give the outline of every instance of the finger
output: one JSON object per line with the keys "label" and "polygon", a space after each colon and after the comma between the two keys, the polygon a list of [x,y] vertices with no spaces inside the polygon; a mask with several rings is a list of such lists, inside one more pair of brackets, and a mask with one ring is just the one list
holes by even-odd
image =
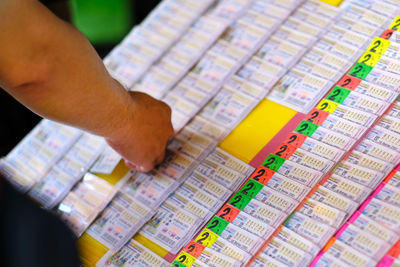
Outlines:
{"label": "finger", "polygon": [[137,170],[137,166],[133,163],[128,160],[125,159],[124,161],[126,166],[130,168],[131,169],[136,171]]}
{"label": "finger", "polygon": [[162,163],[165,157],[165,149],[162,154],[156,159],[155,164],[156,165],[158,165]]}

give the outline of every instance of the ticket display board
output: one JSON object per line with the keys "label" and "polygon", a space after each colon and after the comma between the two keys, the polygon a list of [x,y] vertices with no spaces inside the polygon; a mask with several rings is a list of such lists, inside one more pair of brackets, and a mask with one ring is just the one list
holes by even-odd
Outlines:
{"label": "ticket display board", "polygon": [[[400,264],[400,49],[400,0],[348,0],[336,6],[317,0],[204,0],[163,0],[104,60],[107,70],[129,90],[144,92],[171,105],[175,136],[169,141],[165,162],[149,173],[130,172],[120,161],[121,157],[100,138],[66,126],[44,120],[0,162],[1,171],[22,192],[27,194],[44,208],[54,210],[73,230],[79,238],[82,261],[85,266],[386,266]],[[258,126],[267,118],[270,125]]]}

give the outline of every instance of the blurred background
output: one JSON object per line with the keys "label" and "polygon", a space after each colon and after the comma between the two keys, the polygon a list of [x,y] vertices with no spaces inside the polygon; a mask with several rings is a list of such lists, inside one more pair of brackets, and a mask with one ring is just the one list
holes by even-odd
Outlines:
{"label": "blurred background", "polygon": [[[76,0],[75,0],[43,0],[42,2],[59,17],[74,24],[88,38],[102,58],[109,53],[112,48],[121,41],[134,25],[139,24],[146,16],[161,0]],[[41,118],[27,109],[7,94],[4,90],[0,89],[0,156],[4,156],[38,123]]]}

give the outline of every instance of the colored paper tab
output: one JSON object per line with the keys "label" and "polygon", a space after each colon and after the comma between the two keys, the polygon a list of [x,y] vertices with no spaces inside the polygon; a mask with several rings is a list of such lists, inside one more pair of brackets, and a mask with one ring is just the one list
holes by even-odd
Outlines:
{"label": "colored paper tab", "polygon": [[[194,240],[198,243],[207,247],[211,247],[219,237],[217,234],[206,228],[202,230],[202,232],[197,236],[198,237]],[[178,261],[180,261],[178,257]]]}
{"label": "colored paper tab", "polygon": [[363,63],[356,63],[353,67],[349,72],[348,74],[352,76],[356,77],[362,80],[364,80],[368,75],[371,71],[373,67],[367,65]]}
{"label": "colored paper tab", "polygon": [[262,164],[264,166],[274,171],[277,171],[282,165],[282,164],[287,160],[283,158],[273,154],[270,154],[264,161]]}
{"label": "colored paper tab", "polygon": [[185,265],[180,262],[176,260],[175,260],[171,263],[171,267],[187,267]]}
{"label": "colored paper tab", "polygon": [[235,207],[240,210],[243,210],[251,200],[252,198],[249,197],[239,192],[237,192],[230,200],[228,203],[232,206]]}
{"label": "colored paper tab", "polygon": [[196,258],[195,258],[189,254],[182,250],[176,258],[176,262],[177,261],[182,264],[182,265],[187,267],[191,267],[196,260]]}
{"label": "colored paper tab", "polygon": [[310,112],[305,118],[306,121],[309,121],[320,126],[326,119],[330,114],[329,112],[321,110],[317,108],[312,109]]}
{"label": "colored paper tab", "polygon": [[254,198],[261,190],[264,186],[264,185],[252,179],[251,179],[246,182],[246,184],[238,191],[244,195],[248,196],[250,198]]}
{"label": "colored paper tab", "polygon": [[341,104],[347,97],[351,92],[351,90],[339,86],[335,86],[331,91],[326,98],[327,99],[334,102]]}
{"label": "colored paper tab", "polygon": [[312,134],[316,131],[319,126],[318,125],[308,121],[303,120],[295,130],[297,132],[303,134],[307,136],[312,136]]}
{"label": "colored paper tab", "polygon": [[229,222],[232,222],[241,211],[241,210],[228,204],[226,204],[217,212],[216,216],[217,216]]}
{"label": "colored paper tab", "polygon": [[223,232],[229,223],[229,222],[219,217],[215,216],[214,216],[206,226],[206,228],[207,228],[215,233],[219,235]]}
{"label": "colored paper tab", "polygon": [[388,40],[384,39],[380,37],[375,37],[370,45],[367,50],[378,54],[381,55],[383,55],[389,46],[391,42]]}
{"label": "colored paper tab", "polygon": [[285,143],[281,144],[273,153],[274,154],[285,159],[291,158],[289,157],[295,152],[297,148],[289,144]]}
{"label": "colored paper tab", "polygon": [[304,142],[304,141],[309,137],[305,135],[300,133],[293,132],[285,139],[283,143],[286,144],[288,144],[296,148],[297,148],[301,147]]}
{"label": "colored paper tab", "polygon": [[184,251],[189,254],[195,258],[198,258],[202,253],[205,248],[206,247],[192,240],[183,248],[183,252]]}
{"label": "colored paper tab", "polygon": [[377,66],[376,65],[379,61],[381,57],[382,56],[376,53],[370,52],[372,51],[367,51],[362,55],[358,61],[359,63],[363,63],[371,67]]}
{"label": "colored paper tab", "polygon": [[318,105],[317,104],[317,109],[319,109],[327,112],[332,113],[335,111],[339,104],[332,101],[326,99],[322,99]]}
{"label": "colored paper tab", "polygon": [[342,87],[346,88],[350,90],[354,90],[361,82],[363,80],[358,79],[358,78],[347,75],[346,75],[342,77],[336,85]]}
{"label": "colored paper tab", "polygon": [[260,166],[251,174],[250,179],[256,180],[264,185],[268,183],[268,182],[275,173],[276,172],[263,166]]}
{"label": "colored paper tab", "polygon": [[389,27],[389,29],[396,31],[399,31],[400,27],[400,15],[396,16],[395,18]]}
{"label": "colored paper tab", "polygon": [[384,39],[390,39],[390,38],[393,34],[395,31],[396,30],[390,29],[386,29],[382,35],[380,37]]}

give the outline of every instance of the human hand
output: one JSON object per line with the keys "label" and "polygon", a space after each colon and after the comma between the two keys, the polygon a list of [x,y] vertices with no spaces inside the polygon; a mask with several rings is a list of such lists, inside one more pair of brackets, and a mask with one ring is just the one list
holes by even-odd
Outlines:
{"label": "human hand", "polygon": [[139,92],[129,92],[132,101],[128,107],[127,116],[124,120],[124,126],[120,129],[116,130],[111,137],[106,138],[107,143],[123,157],[127,166],[135,170],[142,172],[146,172],[152,170],[154,166],[162,162],[164,158],[166,146],[169,139],[173,134],[173,128],[171,122],[171,110],[169,106],[163,102],[155,99],[147,94]]}

